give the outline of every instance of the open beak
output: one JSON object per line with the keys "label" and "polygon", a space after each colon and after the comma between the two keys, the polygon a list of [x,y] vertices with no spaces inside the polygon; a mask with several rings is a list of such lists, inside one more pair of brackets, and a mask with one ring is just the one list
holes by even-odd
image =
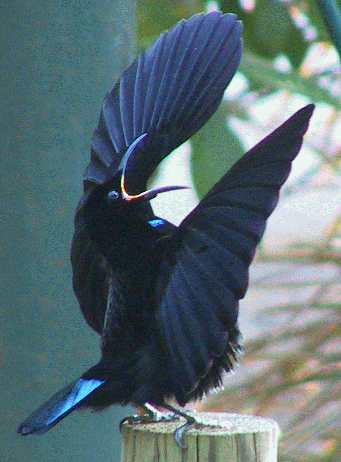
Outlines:
{"label": "open beak", "polygon": [[186,186],[166,186],[150,189],[143,192],[135,195],[131,195],[127,192],[125,184],[125,179],[128,161],[132,157],[134,153],[139,147],[141,143],[147,135],[147,132],[136,139],[129,147],[126,154],[126,158],[123,169],[121,179],[121,193],[123,199],[130,202],[135,201],[150,200],[156,197],[158,194],[170,191],[184,189],[191,189]]}

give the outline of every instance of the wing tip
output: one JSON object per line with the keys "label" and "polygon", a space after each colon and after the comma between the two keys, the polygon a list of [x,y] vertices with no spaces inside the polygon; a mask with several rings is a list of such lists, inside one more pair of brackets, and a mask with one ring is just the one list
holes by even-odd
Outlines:
{"label": "wing tip", "polygon": [[300,117],[309,121],[315,109],[315,104],[311,103],[303,107],[296,112],[293,117]]}
{"label": "wing tip", "polygon": [[310,120],[315,109],[315,104],[310,103],[297,111],[279,127],[280,130],[282,126],[285,131],[288,130],[294,137],[298,136],[303,137],[308,129]]}

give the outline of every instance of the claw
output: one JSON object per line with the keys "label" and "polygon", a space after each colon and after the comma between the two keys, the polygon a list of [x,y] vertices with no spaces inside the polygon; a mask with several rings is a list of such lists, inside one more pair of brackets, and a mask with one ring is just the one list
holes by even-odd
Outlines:
{"label": "claw", "polygon": [[145,423],[143,424],[177,420],[181,417],[185,418],[186,422],[182,425],[177,428],[174,432],[174,436],[176,443],[180,449],[188,449],[184,439],[187,432],[197,423],[195,419],[191,416],[172,406],[167,404],[163,404],[162,407],[172,412],[167,413],[163,413],[159,411],[153,406],[148,403],[143,404],[143,408],[146,413],[143,415],[135,415],[126,417],[121,420],[119,426],[120,432],[122,432],[123,426],[125,423],[132,424],[130,425]]}
{"label": "claw", "polygon": [[195,418],[180,410],[172,406],[165,403],[162,406],[171,411],[177,416],[185,418],[186,420],[185,424],[182,425],[175,430],[174,435],[175,440],[178,446],[182,449],[187,449],[187,445],[184,440],[184,438],[186,434],[190,429],[192,427],[197,423],[195,419]]}
{"label": "claw", "polygon": [[144,418],[146,417],[148,420],[148,416],[145,416],[134,415],[132,416],[128,416],[122,419],[119,424],[119,429],[122,434],[123,426],[126,423],[133,425],[133,424],[144,423],[146,419]]}
{"label": "claw", "polygon": [[121,420],[119,423],[119,430],[121,434],[123,430],[123,426],[126,421],[127,423],[128,418],[126,417],[122,419]]}
{"label": "claw", "polygon": [[184,440],[184,438],[189,429],[196,424],[196,423],[195,419],[189,416],[186,422],[186,423],[176,429],[174,433],[174,437],[177,444],[181,449],[187,449],[187,445]]}

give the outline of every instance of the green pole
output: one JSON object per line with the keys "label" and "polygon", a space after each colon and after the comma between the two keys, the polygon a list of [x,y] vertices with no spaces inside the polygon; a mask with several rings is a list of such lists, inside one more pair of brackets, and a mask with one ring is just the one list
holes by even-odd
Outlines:
{"label": "green pole", "polygon": [[341,61],[341,15],[340,10],[337,5],[335,0],[317,0],[317,2],[321,12],[321,14],[334,44],[338,52]]}
{"label": "green pole", "polygon": [[1,387],[0,452],[2,461],[80,461],[84,462],[118,460],[120,452],[120,437],[115,424],[126,411],[114,410],[101,414],[75,413],[46,435],[39,437],[22,437],[16,434],[16,428],[22,419],[66,383],[77,377],[98,359],[98,337],[86,327],[72,291],[69,250],[73,227],[74,210],[80,196],[82,174],[89,157],[90,137],[98,119],[101,101],[120,71],[131,61],[135,44],[135,5],[133,0],[16,0],[1,2],[0,55],[1,72],[0,77],[0,118],[1,148],[0,217],[1,229],[0,252],[1,266],[0,339]]}

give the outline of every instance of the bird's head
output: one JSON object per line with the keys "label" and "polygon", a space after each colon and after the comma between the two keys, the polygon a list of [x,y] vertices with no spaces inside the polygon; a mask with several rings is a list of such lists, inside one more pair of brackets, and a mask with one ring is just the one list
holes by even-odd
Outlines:
{"label": "bird's head", "polygon": [[131,173],[135,167],[134,160],[136,153],[141,153],[147,134],[143,134],[134,141],[129,147],[122,160],[117,173],[114,177],[105,183],[93,187],[85,198],[82,209],[84,214],[92,223],[105,220],[105,217],[111,217],[110,219],[119,215],[124,216],[138,215],[145,208],[144,204],[149,201],[155,198],[158,194],[170,191],[182,189],[189,189],[185,186],[163,186],[150,189],[134,194],[129,194],[129,182],[127,178]]}
{"label": "bird's head", "polygon": [[129,194],[128,190],[129,186],[126,182],[127,173],[129,168],[129,164],[134,161],[134,155],[143,147],[147,134],[145,133],[137,138],[129,147],[121,163],[122,167],[122,171],[119,182],[119,188],[111,189],[107,194],[107,200],[113,207],[117,206],[137,204],[154,199],[158,194],[170,191],[189,188],[186,186],[180,186],[176,185],[172,186],[165,186],[149,189],[137,194]]}

